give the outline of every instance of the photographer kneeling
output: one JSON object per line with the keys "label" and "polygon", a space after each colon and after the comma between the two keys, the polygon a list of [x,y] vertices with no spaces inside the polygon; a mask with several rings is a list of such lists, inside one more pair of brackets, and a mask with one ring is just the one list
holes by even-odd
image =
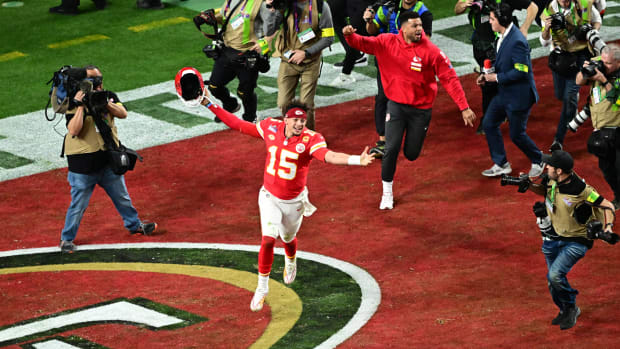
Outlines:
{"label": "photographer kneeling", "polygon": [[[576,81],[577,85],[591,84],[589,110],[594,131],[588,140],[588,151],[599,158],[599,167],[603,173],[605,180],[610,186],[614,194],[614,198],[612,202],[617,210],[619,206],[620,194],[620,139],[617,134],[620,123],[620,110],[618,106],[620,102],[620,47],[616,44],[611,44],[603,48],[601,56],[585,63],[581,71],[577,74]],[[576,129],[583,120],[577,118],[570,123],[575,123]]]}
{"label": "photographer kneeling", "polygon": [[[72,200],[66,214],[65,225],[62,231],[60,244],[61,252],[70,253],[77,249],[73,241],[76,236],[80,223],[96,184],[100,185],[105,190],[123,219],[125,227],[132,234],[140,234],[149,235],[157,229],[157,223],[145,223],[141,222],[129,196],[123,175],[116,174],[111,167],[111,162],[106,142],[102,136],[105,131],[101,126],[108,124],[107,129],[118,147],[120,144],[114,122],[115,118],[127,118],[127,112],[115,93],[107,91],[104,95],[102,74],[96,66],[85,66],[83,74],[85,78],[80,85],[82,89],[75,94],[69,110],[66,115],[68,133],[65,138],[63,151],[67,154],[68,166],[68,181],[71,187],[71,196]],[[89,99],[99,99],[107,94],[106,100],[95,105]],[[84,92],[91,89],[95,92]]]}
{"label": "photographer kneeling", "polygon": [[[531,183],[526,176],[521,180],[512,179],[508,184],[526,181],[530,190],[544,197],[544,202],[537,202],[534,206],[534,211],[543,236],[542,252],[545,256],[548,269],[547,277],[549,290],[554,302],[560,310],[558,316],[550,322],[554,325],[559,325],[563,331],[574,326],[581,311],[575,302],[578,291],[570,286],[566,275],[593,245],[593,239],[601,239],[613,245],[618,241],[618,235],[612,232],[615,216],[612,203],[600,196],[594,188],[586,184],[573,170],[573,159],[570,154],[562,150],[556,150],[550,155],[543,155],[543,162],[547,164],[547,172],[541,176],[541,184]],[[520,192],[524,192],[528,186],[519,185]]]}

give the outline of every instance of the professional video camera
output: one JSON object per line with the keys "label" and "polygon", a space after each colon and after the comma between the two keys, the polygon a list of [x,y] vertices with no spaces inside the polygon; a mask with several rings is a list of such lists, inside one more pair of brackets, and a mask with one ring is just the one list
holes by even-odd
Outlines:
{"label": "professional video camera", "polygon": [[388,8],[389,12],[393,12],[396,8],[398,4],[395,0],[380,0],[369,6],[367,7],[375,12],[382,6],[384,6]]}
{"label": "professional video camera", "polygon": [[614,233],[604,231],[603,225],[600,221],[594,220],[586,224],[587,235],[588,239],[600,239],[608,243],[613,245],[617,243],[620,239],[618,235]]}
{"label": "professional video camera", "polygon": [[550,24],[551,30],[552,30],[556,32],[561,30],[566,29],[566,20],[563,14],[559,13],[553,13],[555,14],[550,15],[551,21],[551,26]]}
{"label": "professional video camera", "polygon": [[570,131],[575,132],[577,132],[578,128],[591,116],[590,108],[589,104],[586,104],[582,110],[580,112],[576,113],[575,117],[568,123],[567,127]]}
{"label": "professional video camera", "polygon": [[512,185],[518,186],[518,192],[523,193],[527,191],[531,182],[529,178],[528,174],[522,174],[518,177],[509,176],[504,174],[501,178],[500,182],[501,186]]}
{"label": "professional video camera", "polygon": [[580,70],[585,78],[589,78],[595,75],[596,73],[596,69],[597,69],[603,73],[605,72],[605,67],[602,61],[600,60],[590,60],[587,65],[583,66]]}

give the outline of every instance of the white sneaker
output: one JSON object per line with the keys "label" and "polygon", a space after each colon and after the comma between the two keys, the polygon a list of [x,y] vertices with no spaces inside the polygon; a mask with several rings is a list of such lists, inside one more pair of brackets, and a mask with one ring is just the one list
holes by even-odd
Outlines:
{"label": "white sneaker", "polygon": [[544,164],[542,163],[538,164],[532,164],[531,168],[528,174],[529,177],[536,177],[540,176],[543,172],[544,168]]}
{"label": "white sneaker", "polygon": [[331,82],[330,82],[329,86],[336,87],[342,87],[347,86],[355,82],[356,82],[356,80],[353,76],[342,73],[340,73],[338,77],[337,77]]}
{"label": "white sneaker", "polygon": [[391,194],[383,194],[382,197],[380,205],[380,209],[382,210],[389,209],[389,210],[393,209],[393,195]]}
{"label": "white sneaker", "polygon": [[491,168],[484,171],[482,173],[483,176],[492,177],[498,176],[504,174],[510,174],[512,171],[511,167],[509,162],[507,162],[502,166],[500,166],[496,164],[494,164]]}
{"label": "white sneaker", "polygon": [[283,279],[285,284],[290,284],[295,280],[296,274],[296,256],[292,259],[286,256],[285,257],[285,266],[283,274]]}
{"label": "white sneaker", "polygon": [[267,289],[263,289],[257,288],[251,301],[250,308],[253,312],[256,312],[262,310],[264,302],[269,290]]}

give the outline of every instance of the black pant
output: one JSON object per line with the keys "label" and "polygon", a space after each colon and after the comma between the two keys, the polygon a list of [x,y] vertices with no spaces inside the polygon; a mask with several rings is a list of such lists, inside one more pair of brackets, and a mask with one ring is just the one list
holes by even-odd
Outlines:
{"label": "black pant", "polygon": [[[77,9],[77,8],[80,4],[80,0],[62,0],[60,6],[67,9]],[[92,0],[95,4],[96,8],[101,9],[105,7],[107,2],[106,0]]]}
{"label": "black pant", "polygon": [[244,107],[243,119],[250,122],[256,120],[257,102],[257,97],[254,91],[257,86],[258,73],[257,69],[248,70],[243,64],[242,60],[238,55],[239,51],[234,50],[229,48],[225,48],[223,53],[214,62],[212,73],[209,82],[209,90],[211,94],[222,101],[224,109],[229,111],[235,109],[238,103],[235,98],[231,96],[229,91],[225,86],[236,77],[239,81],[237,93],[241,100]]}
{"label": "black pant", "polygon": [[[483,118],[486,113],[487,109],[493,98],[497,95],[498,91],[498,87],[497,83],[487,83],[481,86],[482,96],[482,104]],[[489,55],[491,55],[486,51],[480,50],[475,47],[473,49],[474,58],[482,70],[484,66],[484,62],[486,59],[490,59]]]}
{"label": "black pant", "polygon": [[618,140],[617,129],[609,128],[604,128],[599,131],[605,133],[608,144],[607,145],[607,153],[597,155],[599,162],[599,167],[603,174],[606,181],[611,188],[614,194],[614,199],[619,200],[620,198],[620,150],[618,146]]}
{"label": "black pant", "polygon": [[366,7],[366,1],[360,0],[330,0],[329,4],[332,16],[335,31],[340,41],[344,48],[346,53],[343,65],[342,73],[349,75],[351,73],[354,67],[355,61],[360,58],[362,54],[361,52],[350,47],[346,41],[342,32],[342,30],[347,24],[345,20],[346,16],[350,18],[350,24],[357,29],[357,34],[366,36],[367,35],[365,23],[363,19],[363,14]]}
{"label": "black pant", "polygon": [[385,154],[382,159],[382,170],[381,175],[383,181],[392,182],[396,169],[397,160],[402,142],[403,136],[405,137],[404,148],[404,155],[408,160],[413,161],[418,158],[423,145],[431,118],[431,109],[418,109],[411,106],[388,101],[387,110],[390,116],[389,120],[385,122],[386,136]]}
{"label": "black pant", "polygon": [[386,117],[388,100],[384,92],[381,80],[381,74],[375,56],[375,63],[377,70],[377,94],[375,97],[375,122],[376,130],[379,136],[385,136],[385,119]]}

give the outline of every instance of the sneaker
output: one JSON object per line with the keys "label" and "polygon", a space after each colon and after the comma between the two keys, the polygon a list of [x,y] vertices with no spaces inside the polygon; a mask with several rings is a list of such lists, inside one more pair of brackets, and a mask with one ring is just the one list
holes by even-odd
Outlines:
{"label": "sneaker", "polygon": [[77,247],[72,241],[62,240],[59,247],[60,247],[62,253],[72,253],[77,250]]}
{"label": "sneaker", "polygon": [[529,177],[536,177],[540,176],[543,172],[544,168],[544,163],[539,163],[541,164],[532,164],[531,168],[528,174]]}
{"label": "sneaker", "polygon": [[376,146],[370,149],[369,153],[370,155],[374,155],[375,158],[380,159],[385,155],[385,141],[382,141],[380,140],[376,142]]}
{"label": "sneaker", "polygon": [[[368,60],[365,53],[361,53],[363,54],[355,61],[354,66],[360,67],[369,65],[368,64]],[[334,64],[334,68],[336,69],[340,69],[343,67],[344,63],[344,61],[342,61]]]}
{"label": "sneaker", "polygon": [[383,194],[382,197],[380,205],[380,210],[389,210],[393,209],[393,195],[391,194]]}
{"label": "sneaker", "polygon": [[261,289],[257,288],[255,292],[251,301],[250,308],[253,312],[256,312],[262,310],[265,299],[268,293],[268,289]]}
{"label": "sneaker", "polygon": [[146,0],[138,0],[137,3],[137,7],[143,9],[162,9],[166,6],[160,1]]}
{"label": "sneaker", "polygon": [[139,228],[135,230],[130,232],[131,235],[139,234],[146,235],[151,235],[156,231],[158,226],[157,224],[153,222],[147,223],[141,222]]}
{"label": "sneaker", "polygon": [[565,312],[560,311],[558,314],[551,322],[552,325],[559,325],[562,321],[564,317]]}
{"label": "sneaker", "polygon": [[556,140],[555,139],[549,149],[550,153],[551,153],[556,150],[562,150],[563,148],[562,143]]}
{"label": "sneaker", "polygon": [[329,83],[329,86],[334,87],[341,87],[349,85],[357,81],[356,80],[355,78],[349,74],[340,73],[333,81]]}
{"label": "sneaker", "polygon": [[491,177],[495,177],[504,174],[510,174],[512,171],[511,167],[509,162],[507,162],[502,166],[500,166],[496,164],[494,164],[491,168],[484,171],[482,173],[483,176]]}
{"label": "sneaker", "polygon": [[290,258],[286,256],[285,257],[285,266],[283,274],[283,279],[285,284],[290,284],[295,280],[296,274],[296,257]]}
{"label": "sneaker", "polygon": [[566,310],[566,314],[560,323],[560,329],[563,330],[569,329],[575,326],[578,317],[581,313],[580,308],[576,305]]}
{"label": "sneaker", "polygon": [[61,5],[55,7],[49,8],[49,12],[52,13],[62,14],[67,15],[75,15],[79,14],[78,8],[77,7],[67,8]]}

